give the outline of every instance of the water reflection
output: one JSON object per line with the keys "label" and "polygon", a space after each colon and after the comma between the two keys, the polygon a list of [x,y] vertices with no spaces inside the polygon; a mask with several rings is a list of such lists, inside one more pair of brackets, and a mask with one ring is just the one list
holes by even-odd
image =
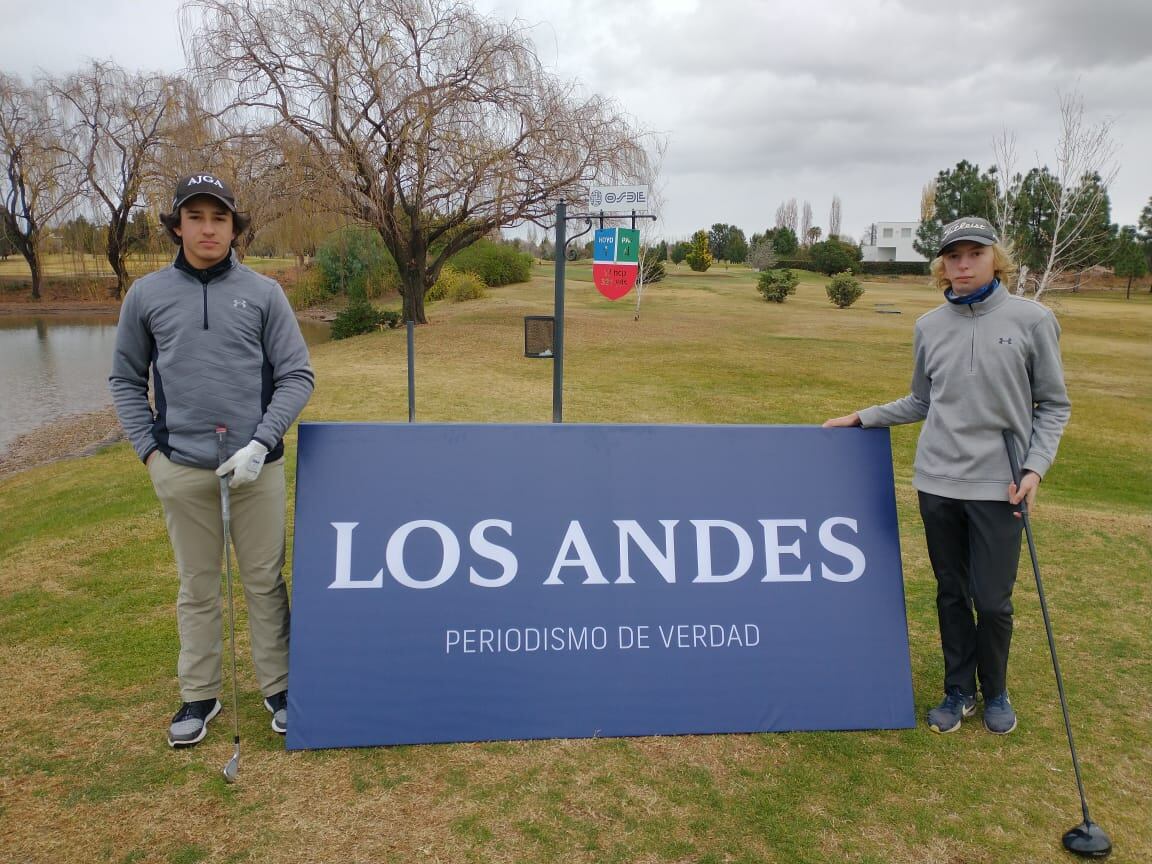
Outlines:
{"label": "water reflection", "polygon": [[[116,318],[112,316],[0,316],[0,453],[4,452],[15,438],[54,420],[70,415],[99,410],[112,405],[107,383],[115,341]],[[317,322],[301,322],[301,329],[309,346],[328,341],[329,324]]]}

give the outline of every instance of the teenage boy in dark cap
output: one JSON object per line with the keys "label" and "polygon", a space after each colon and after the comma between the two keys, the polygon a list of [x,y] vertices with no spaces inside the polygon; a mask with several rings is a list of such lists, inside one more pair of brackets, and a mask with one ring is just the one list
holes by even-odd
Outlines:
{"label": "teenage boy in dark cap", "polygon": [[[881,427],[924,421],[916,451],[914,476],[930,559],[937,581],[937,605],[945,669],[945,699],[927,712],[928,726],[939,734],[955,731],[976,709],[977,683],[984,697],[984,726],[993,733],[1008,734],[1018,722],[1007,692],[1006,673],[1013,622],[1012,594],[1020,553],[1021,520],[1014,507],[1026,498],[1031,508],[1041,479],[1052,463],[1070,413],[1058,342],[1060,328],[1052,312],[1037,302],[1013,295],[1001,283],[1016,271],[992,224],[982,218],[966,217],[945,225],[937,257],[931,262],[930,271],[947,302],[917,319],[914,334],[914,372],[909,396],[826,421],[824,427]],[[1003,433],[1011,429],[1023,469],[1019,488],[1012,481]]]}
{"label": "teenage boy in dark cap", "polygon": [[[163,508],[179,574],[177,616],[180,640],[178,671],[182,704],[168,728],[168,743],[174,747],[193,746],[205,737],[208,722],[220,712],[222,629],[220,574],[224,539],[219,478],[230,474],[231,533],[248,606],[252,653],[257,679],[276,732],[286,732],[289,625],[289,600],[281,572],[285,555],[285,482],[282,437],[306,405],[315,384],[307,349],[291,307],[279,285],[240,263],[232,248],[238,234],[249,226],[226,183],[211,173],[197,173],[178,181],[170,213],[160,219],[179,250],[172,265],[136,280],[125,297],[120,314],[110,384],[119,419],[138,456],[145,464]],[[219,464],[217,428],[225,427],[227,460]],[[149,403],[149,374],[155,403]]]}

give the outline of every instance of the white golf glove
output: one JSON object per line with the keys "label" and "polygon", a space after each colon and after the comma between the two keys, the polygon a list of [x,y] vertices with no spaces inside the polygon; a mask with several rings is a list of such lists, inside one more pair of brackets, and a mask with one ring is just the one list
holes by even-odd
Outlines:
{"label": "white golf glove", "polygon": [[223,477],[232,471],[232,477],[228,485],[233,488],[257,479],[263,466],[268,449],[261,443],[253,439],[249,444],[235,452],[232,456],[216,469],[216,475]]}

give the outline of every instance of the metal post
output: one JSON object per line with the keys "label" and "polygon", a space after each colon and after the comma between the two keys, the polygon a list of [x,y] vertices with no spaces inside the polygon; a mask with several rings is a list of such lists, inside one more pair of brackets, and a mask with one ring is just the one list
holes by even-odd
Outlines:
{"label": "metal post", "polygon": [[564,347],[564,287],[566,256],[566,203],[560,200],[556,206],[555,280],[554,325],[553,423],[561,423],[563,412],[563,369]]}
{"label": "metal post", "polygon": [[414,344],[414,321],[410,320],[407,323],[408,398],[408,422],[415,423],[415,395]]}

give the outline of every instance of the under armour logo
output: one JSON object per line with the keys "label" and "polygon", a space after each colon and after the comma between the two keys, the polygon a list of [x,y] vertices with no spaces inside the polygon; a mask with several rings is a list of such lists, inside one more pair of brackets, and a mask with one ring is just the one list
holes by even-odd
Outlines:
{"label": "under armour logo", "polygon": [[234,308],[239,308],[246,309],[248,306],[246,299],[234,299],[232,304]]}
{"label": "under armour logo", "polygon": [[1013,341],[1011,337],[999,337],[999,344],[1012,344]]}

